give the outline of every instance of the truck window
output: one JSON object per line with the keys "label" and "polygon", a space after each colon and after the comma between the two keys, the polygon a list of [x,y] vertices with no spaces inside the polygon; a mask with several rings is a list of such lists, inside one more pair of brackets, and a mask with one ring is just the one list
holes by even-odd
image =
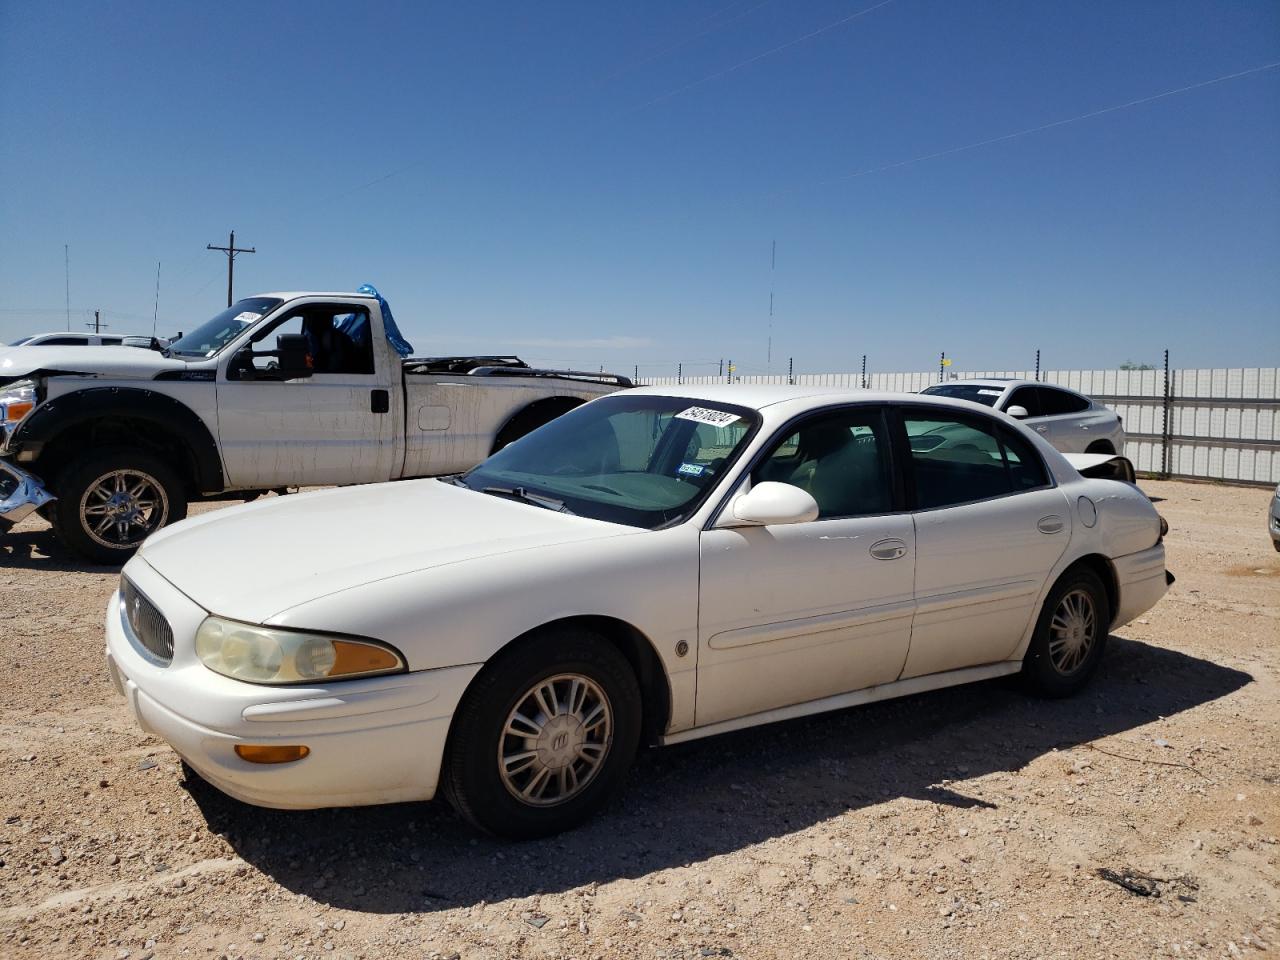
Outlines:
{"label": "truck window", "polygon": [[[255,339],[255,350],[271,349],[277,336],[281,334],[300,334],[307,337],[315,374],[374,374],[373,348],[368,313],[364,308],[354,308],[348,304],[307,304],[287,313]],[[254,365],[263,370],[272,358],[254,357]]]}

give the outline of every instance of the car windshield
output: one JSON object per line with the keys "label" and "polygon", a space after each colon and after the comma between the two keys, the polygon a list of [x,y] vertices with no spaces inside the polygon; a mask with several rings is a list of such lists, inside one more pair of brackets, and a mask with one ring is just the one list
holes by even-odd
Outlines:
{"label": "car windshield", "polygon": [[976,384],[940,384],[926,388],[921,393],[929,395],[940,396],[983,404],[987,406],[994,406],[1004,391],[1004,387]]}
{"label": "car windshield", "polygon": [[742,450],[759,424],[759,414],[747,408],[695,399],[620,393],[598,399],[570,412],[505,447],[454,482],[475,490],[577,515],[653,530],[681,522],[695,511]]}
{"label": "car windshield", "polygon": [[31,339],[31,337],[23,337],[18,339],[11,342],[8,346],[17,346],[21,345],[25,343]]}
{"label": "car windshield", "polygon": [[245,329],[283,301],[279,298],[260,297],[241,300],[198,327],[173,342],[166,353],[171,356],[198,358],[212,357],[224,348]]}

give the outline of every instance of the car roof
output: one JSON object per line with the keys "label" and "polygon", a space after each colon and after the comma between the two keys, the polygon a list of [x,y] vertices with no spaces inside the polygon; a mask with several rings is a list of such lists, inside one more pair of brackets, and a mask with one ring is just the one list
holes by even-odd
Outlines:
{"label": "car roof", "polygon": [[970,411],[975,410],[975,405],[966,401],[917,393],[880,391],[845,387],[742,384],[703,385],[693,384],[638,387],[626,392],[633,394],[676,397],[730,404],[760,410],[779,404],[794,403],[799,406],[819,407],[835,403],[907,403],[943,406]]}

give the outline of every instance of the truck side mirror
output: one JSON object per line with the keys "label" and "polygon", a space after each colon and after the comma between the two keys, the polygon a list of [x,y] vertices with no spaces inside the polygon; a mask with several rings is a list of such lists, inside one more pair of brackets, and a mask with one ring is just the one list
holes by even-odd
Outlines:
{"label": "truck side mirror", "polygon": [[298,379],[309,378],[314,374],[313,363],[307,338],[304,334],[278,334],[277,339],[277,349],[278,375],[283,379]]}

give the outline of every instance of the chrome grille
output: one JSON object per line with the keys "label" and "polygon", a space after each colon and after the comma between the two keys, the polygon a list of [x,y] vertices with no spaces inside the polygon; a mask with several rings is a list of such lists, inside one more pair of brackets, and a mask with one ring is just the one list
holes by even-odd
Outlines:
{"label": "chrome grille", "polygon": [[138,591],[127,578],[122,577],[120,587],[121,607],[133,636],[152,657],[167,665],[172,660],[174,647],[171,627],[161,613],[147,597]]}

